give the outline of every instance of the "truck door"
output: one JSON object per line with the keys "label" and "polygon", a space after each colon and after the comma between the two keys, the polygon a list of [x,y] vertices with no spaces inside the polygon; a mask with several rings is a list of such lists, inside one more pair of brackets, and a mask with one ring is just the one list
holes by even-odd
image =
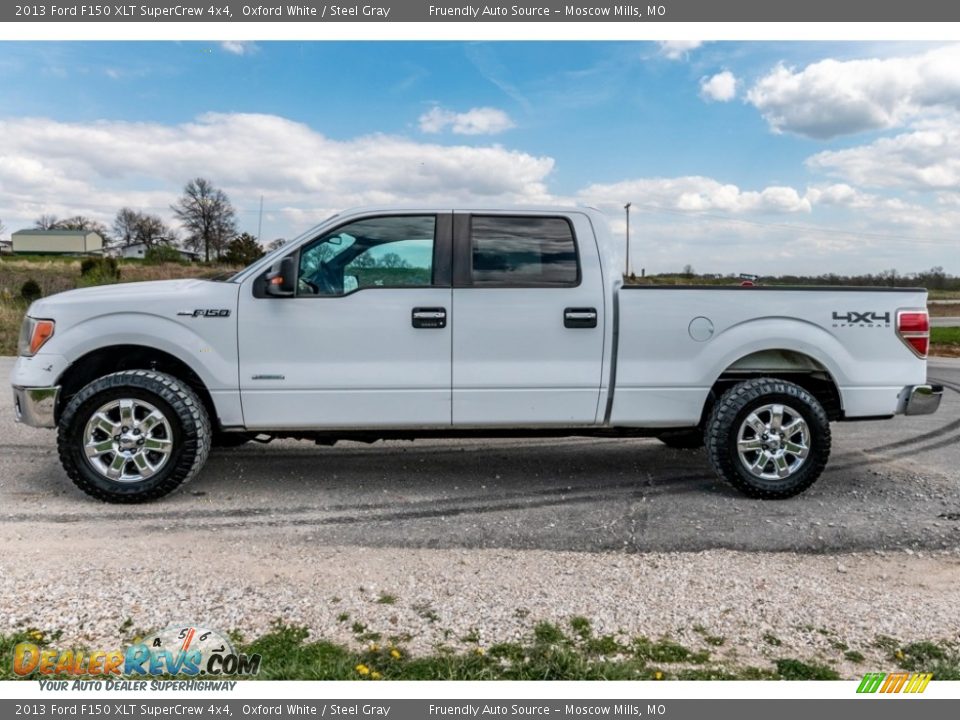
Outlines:
{"label": "truck door", "polygon": [[595,423],[598,409],[604,344],[604,294],[600,260],[590,221],[583,215],[575,212],[568,217],[537,214],[456,213],[454,223],[453,424],[458,425],[574,425]]}
{"label": "truck door", "polygon": [[303,244],[293,251],[298,269],[296,287],[293,297],[267,296],[265,274],[246,283],[240,294],[238,332],[241,398],[245,425],[251,429],[367,428],[408,426],[443,427],[451,423],[451,214],[393,214],[350,221]]}

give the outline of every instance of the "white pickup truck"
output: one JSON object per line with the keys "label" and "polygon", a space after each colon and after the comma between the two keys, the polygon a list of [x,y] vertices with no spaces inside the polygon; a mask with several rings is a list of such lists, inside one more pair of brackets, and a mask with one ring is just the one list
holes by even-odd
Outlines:
{"label": "white pickup truck", "polygon": [[925,380],[929,327],[924,289],[624,285],[620,248],[598,210],[564,208],[459,210],[367,208],[335,216],[224,281],[182,280],[112,285],[64,292],[33,303],[24,322],[12,382],[18,420],[36,427],[57,427],[59,455],[67,474],[86,493],[109,502],[139,502],[163,496],[198,474],[212,445],[234,446],[254,438],[295,437],[330,445],[338,440],[519,435],[657,437],[671,447],[702,447],[717,474],[753,498],[786,498],[806,489],[821,475],[831,449],[830,422],[929,413],[937,409],[943,389]]}

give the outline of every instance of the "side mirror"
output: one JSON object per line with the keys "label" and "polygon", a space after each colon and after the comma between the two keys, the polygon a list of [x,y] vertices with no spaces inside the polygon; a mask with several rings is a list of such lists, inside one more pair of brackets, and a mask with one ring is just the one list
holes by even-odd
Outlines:
{"label": "side mirror", "polygon": [[348,294],[355,291],[359,288],[358,276],[348,274],[344,275],[343,294]]}
{"label": "side mirror", "polygon": [[293,296],[296,288],[296,271],[295,256],[288,256],[274,263],[266,276],[267,283],[266,288],[266,294],[277,297],[286,297]]}

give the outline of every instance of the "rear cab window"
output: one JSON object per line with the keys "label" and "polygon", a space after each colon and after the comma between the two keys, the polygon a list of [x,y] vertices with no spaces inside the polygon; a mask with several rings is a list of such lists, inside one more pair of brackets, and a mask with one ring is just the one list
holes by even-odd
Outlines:
{"label": "rear cab window", "polygon": [[580,283],[580,268],[575,237],[569,219],[557,217],[482,215],[473,215],[470,224],[470,256],[471,278],[473,286],[526,287],[570,287]]}

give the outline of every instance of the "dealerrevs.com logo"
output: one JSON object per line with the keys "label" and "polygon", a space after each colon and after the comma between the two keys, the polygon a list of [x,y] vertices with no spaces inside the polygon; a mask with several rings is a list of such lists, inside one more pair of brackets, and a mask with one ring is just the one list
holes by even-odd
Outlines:
{"label": "dealerrevs.com logo", "polygon": [[261,656],[257,654],[248,655],[236,652],[228,638],[220,632],[194,624],[185,623],[168,627],[148,637],[137,640],[123,649],[99,650],[60,650],[44,648],[29,642],[18,643],[14,650],[13,669],[15,674],[22,677],[38,674],[42,676],[106,677],[137,677],[182,676],[195,677],[252,676],[259,673]]}

